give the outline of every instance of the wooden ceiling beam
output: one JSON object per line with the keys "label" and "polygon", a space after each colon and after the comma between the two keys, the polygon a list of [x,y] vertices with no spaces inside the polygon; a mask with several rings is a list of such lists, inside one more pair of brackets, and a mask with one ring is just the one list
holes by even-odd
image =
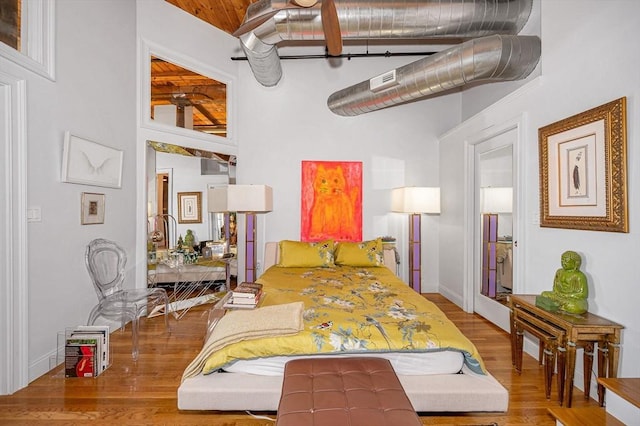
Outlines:
{"label": "wooden ceiling beam", "polygon": [[238,28],[244,19],[247,7],[253,2],[250,0],[166,0],[167,2],[228,33],[231,34]]}

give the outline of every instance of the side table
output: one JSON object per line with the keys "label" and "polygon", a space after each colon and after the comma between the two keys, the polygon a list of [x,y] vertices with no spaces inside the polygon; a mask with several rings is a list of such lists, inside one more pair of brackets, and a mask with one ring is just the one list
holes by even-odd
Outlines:
{"label": "side table", "polygon": [[[581,315],[547,311],[535,305],[536,295],[509,295],[512,363],[520,374],[522,362],[523,332],[527,331],[539,339],[544,348],[546,366],[545,377],[545,391],[548,399],[550,395],[551,378],[555,359],[557,366],[559,403],[571,408],[576,355],[577,348],[584,348],[584,385],[585,399],[589,399],[594,350],[596,343],[598,350],[598,377],[616,377],[619,363],[620,335],[624,326],[587,312]],[[598,399],[601,406],[604,402],[604,387],[598,383]]]}

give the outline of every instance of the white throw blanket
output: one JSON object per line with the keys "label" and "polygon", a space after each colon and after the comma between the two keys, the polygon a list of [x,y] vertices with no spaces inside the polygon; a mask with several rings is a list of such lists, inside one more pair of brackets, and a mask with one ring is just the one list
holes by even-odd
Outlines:
{"label": "white throw blanket", "polygon": [[304,307],[303,301],[285,304],[275,305],[249,310],[236,310],[226,313],[217,323],[203,347],[201,351],[185,370],[182,377],[182,381],[188,378],[200,374],[207,358],[212,353],[230,344],[245,340],[260,338],[296,334],[304,328],[302,316]]}

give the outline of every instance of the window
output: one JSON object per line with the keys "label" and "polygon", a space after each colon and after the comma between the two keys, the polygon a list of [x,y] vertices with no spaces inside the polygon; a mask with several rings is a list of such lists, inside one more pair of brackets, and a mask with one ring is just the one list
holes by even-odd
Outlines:
{"label": "window", "polygon": [[[140,59],[142,97],[139,111],[141,126],[148,129],[165,133],[164,141],[183,145],[181,138],[186,137],[193,140],[233,145],[234,111],[233,105],[235,81],[234,77],[192,57],[180,53],[159,45],[143,41],[142,52]],[[204,145],[200,148],[207,149]]]}
{"label": "window", "polygon": [[227,85],[222,82],[198,73],[155,56],[151,56],[150,62],[151,76],[151,119],[165,123],[223,137],[227,137]]}
{"label": "window", "polygon": [[1,0],[0,5],[0,56],[18,64],[23,67],[52,80],[55,80],[54,69],[54,36],[55,32],[54,17],[55,0]]}

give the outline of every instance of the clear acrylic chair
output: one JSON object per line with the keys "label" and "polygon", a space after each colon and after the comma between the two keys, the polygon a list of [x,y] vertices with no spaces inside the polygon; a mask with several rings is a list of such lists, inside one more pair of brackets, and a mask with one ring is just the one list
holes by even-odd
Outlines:
{"label": "clear acrylic chair", "polygon": [[154,307],[159,306],[164,307],[165,327],[168,327],[168,319],[169,305],[168,296],[165,290],[160,288],[122,289],[125,278],[126,252],[119,245],[112,241],[105,239],[95,239],[88,244],[85,254],[85,263],[100,302],[91,311],[87,324],[92,326],[99,317],[120,321],[122,328],[127,322],[132,321],[132,338],[133,342],[132,357],[137,360],[138,350],[137,344],[138,336],[138,318],[146,312],[150,312]]}

